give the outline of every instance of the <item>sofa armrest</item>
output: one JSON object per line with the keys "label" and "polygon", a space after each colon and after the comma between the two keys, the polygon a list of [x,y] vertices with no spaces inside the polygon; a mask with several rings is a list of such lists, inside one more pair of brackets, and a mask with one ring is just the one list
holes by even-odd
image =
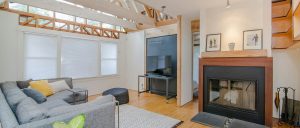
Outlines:
{"label": "sofa armrest", "polygon": [[74,117],[80,114],[85,114],[86,116],[85,128],[115,128],[115,102],[111,102],[109,103],[104,103],[106,104],[92,106],[85,109],[81,109],[77,111],[61,115],[55,117],[49,118],[42,120],[34,122],[21,125],[16,127],[17,128],[52,128],[52,124],[55,122],[68,122]]}

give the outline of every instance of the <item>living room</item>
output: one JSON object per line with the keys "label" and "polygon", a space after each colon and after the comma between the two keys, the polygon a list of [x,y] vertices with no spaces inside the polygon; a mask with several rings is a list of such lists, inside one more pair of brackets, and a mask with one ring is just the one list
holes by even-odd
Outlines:
{"label": "living room", "polygon": [[[300,109],[299,78],[300,74],[299,43],[299,21],[300,15],[299,0],[199,0],[177,1],[141,0],[93,0],[89,1],[71,0],[42,1],[38,0],[0,0],[0,40],[0,57],[1,107],[5,108],[0,113],[0,120],[2,128],[40,128],[88,127],[95,128],[153,128],[228,127],[232,128],[243,127],[299,127]],[[34,109],[38,110],[31,113]]]}

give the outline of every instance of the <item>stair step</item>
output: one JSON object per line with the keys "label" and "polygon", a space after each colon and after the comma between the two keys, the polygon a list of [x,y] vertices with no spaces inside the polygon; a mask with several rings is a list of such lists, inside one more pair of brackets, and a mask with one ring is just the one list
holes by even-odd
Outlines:
{"label": "stair step", "polygon": [[291,11],[292,7],[291,2],[290,0],[285,0],[287,1],[280,2],[272,3],[272,18],[284,17],[287,16],[290,11]]}
{"label": "stair step", "polygon": [[[292,17],[290,16],[286,17],[280,18],[276,18],[272,19],[272,31],[273,35],[275,33],[279,33],[286,32],[291,28],[293,23],[292,21]],[[289,14],[291,15],[291,13]]]}
{"label": "stair step", "polygon": [[290,29],[288,32],[284,33],[279,33],[273,34],[272,39],[272,48],[275,49],[284,49],[290,47],[293,43],[293,38],[292,31],[294,30]]}
{"label": "stair step", "polygon": [[286,1],[287,0],[272,0],[272,3],[274,3]]}

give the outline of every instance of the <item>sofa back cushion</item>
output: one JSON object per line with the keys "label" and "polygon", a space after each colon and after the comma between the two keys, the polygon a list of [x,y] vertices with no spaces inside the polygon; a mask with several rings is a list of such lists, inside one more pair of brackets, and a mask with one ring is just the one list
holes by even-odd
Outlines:
{"label": "sofa back cushion", "polygon": [[73,87],[72,78],[57,78],[55,79],[48,79],[48,82],[51,83],[58,81],[65,80],[65,81],[70,88],[73,89]]}
{"label": "sofa back cushion", "polygon": [[19,87],[18,87],[16,82],[6,82],[2,84],[1,88],[4,95],[6,99],[6,100],[13,112],[15,112],[17,105],[17,104],[26,98],[27,98],[27,97]]}
{"label": "sofa back cushion", "polygon": [[46,114],[48,109],[44,108],[38,104],[31,98],[27,97],[29,98],[27,98],[18,104],[16,111],[16,115],[20,124],[30,123],[31,122],[41,120],[47,118]]}
{"label": "sofa back cushion", "polygon": [[6,99],[0,87],[0,120],[2,127],[3,128],[13,128],[19,125],[17,120],[14,114],[6,100]]}
{"label": "sofa back cushion", "polygon": [[49,83],[49,84],[52,88],[54,92],[55,93],[66,90],[70,89],[70,88],[66,82],[65,80],[61,80],[59,81]]}

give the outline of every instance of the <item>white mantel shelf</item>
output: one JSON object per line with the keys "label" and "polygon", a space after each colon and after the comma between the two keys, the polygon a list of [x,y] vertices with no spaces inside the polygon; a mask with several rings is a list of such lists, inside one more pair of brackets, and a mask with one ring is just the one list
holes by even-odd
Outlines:
{"label": "white mantel shelf", "polygon": [[245,50],[241,51],[229,51],[213,52],[202,52],[201,57],[204,58],[242,58],[247,57],[251,58],[252,56],[252,58],[257,57],[267,57],[267,50]]}

